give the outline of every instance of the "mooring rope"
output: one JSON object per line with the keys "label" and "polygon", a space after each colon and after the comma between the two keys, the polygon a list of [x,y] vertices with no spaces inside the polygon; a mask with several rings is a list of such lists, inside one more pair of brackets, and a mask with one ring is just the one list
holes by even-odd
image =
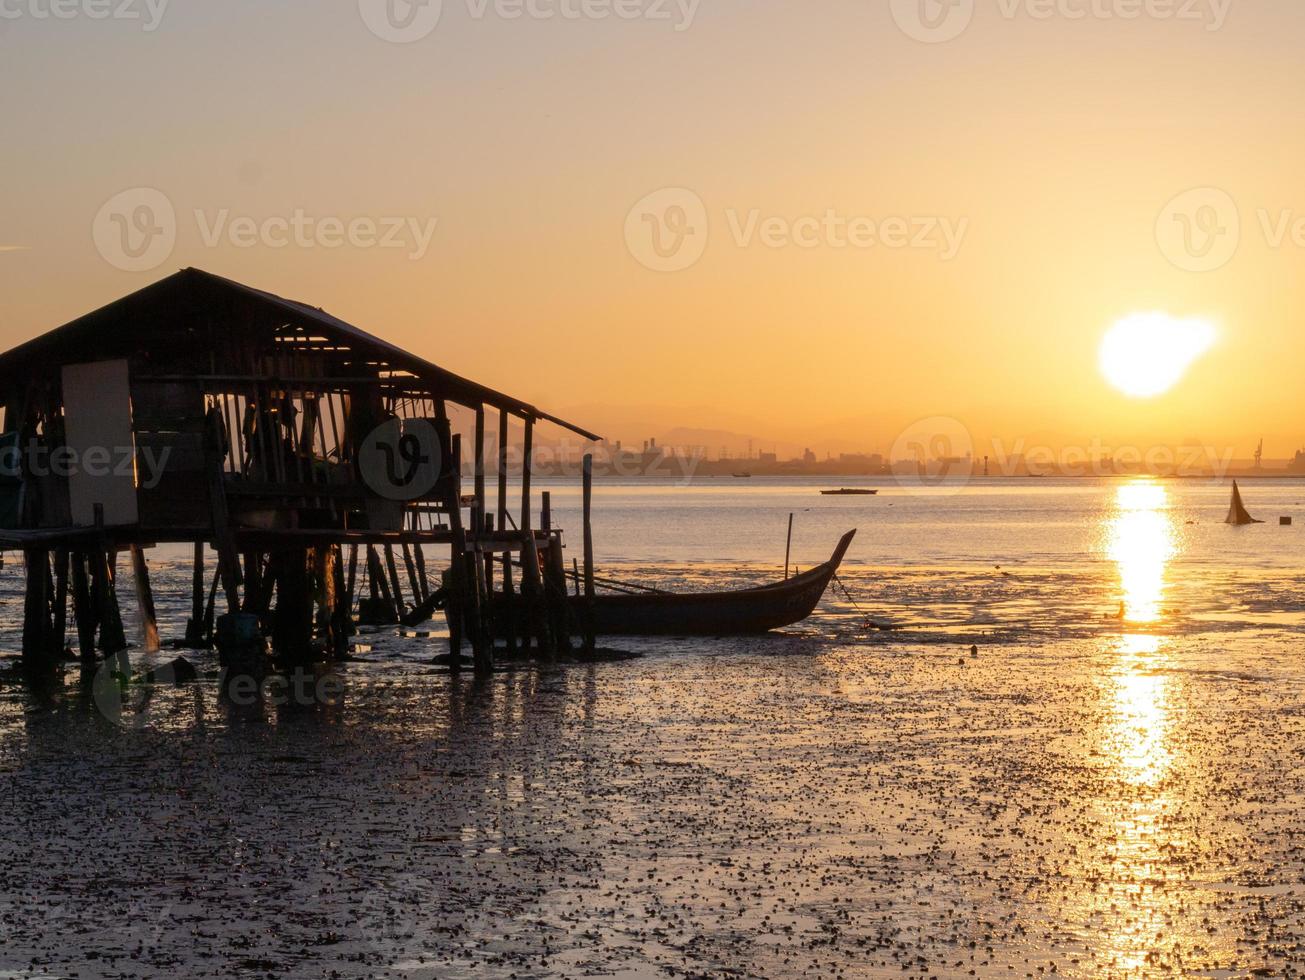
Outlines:
{"label": "mooring rope", "polygon": [[883,631],[892,628],[877,623],[872,619],[867,611],[862,608],[850,591],[847,585],[835,571],[833,578],[847,599],[863,618],[868,629]]}

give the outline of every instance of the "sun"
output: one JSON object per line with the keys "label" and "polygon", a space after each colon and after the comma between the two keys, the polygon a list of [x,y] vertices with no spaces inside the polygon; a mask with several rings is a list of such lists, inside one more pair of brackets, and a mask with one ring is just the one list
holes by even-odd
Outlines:
{"label": "sun", "polygon": [[1198,319],[1181,319],[1162,312],[1133,313],[1116,322],[1103,338],[1099,352],[1099,366],[1105,380],[1122,393],[1135,398],[1152,398],[1167,392],[1180,382],[1190,367],[1214,345],[1217,330],[1209,322]]}

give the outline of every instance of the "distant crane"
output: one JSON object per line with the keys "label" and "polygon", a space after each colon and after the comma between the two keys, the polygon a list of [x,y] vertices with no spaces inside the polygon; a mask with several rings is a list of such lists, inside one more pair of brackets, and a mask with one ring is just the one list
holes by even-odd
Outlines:
{"label": "distant crane", "polygon": [[1263,439],[1261,439],[1254,454],[1254,469],[1259,472],[1262,468],[1263,451],[1264,447]]}

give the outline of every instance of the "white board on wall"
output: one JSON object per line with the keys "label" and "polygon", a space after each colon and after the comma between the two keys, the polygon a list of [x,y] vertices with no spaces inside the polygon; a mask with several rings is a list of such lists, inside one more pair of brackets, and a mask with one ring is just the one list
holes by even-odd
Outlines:
{"label": "white board on wall", "polygon": [[105,526],[133,525],[139,522],[135,473],[135,447],[132,426],[128,361],[124,359],[86,364],[64,366],[62,374],[65,421],[65,440],[70,455],[69,482],[71,512],[74,526],[95,527],[96,506],[102,506]]}

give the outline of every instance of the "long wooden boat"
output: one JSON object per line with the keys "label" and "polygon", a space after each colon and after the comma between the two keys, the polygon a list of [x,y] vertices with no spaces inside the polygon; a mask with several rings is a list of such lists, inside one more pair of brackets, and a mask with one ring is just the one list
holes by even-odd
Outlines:
{"label": "long wooden boat", "polygon": [[[829,561],[784,581],[761,587],[729,592],[679,594],[666,593],[597,595],[593,611],[596,634],[618,636],[718,636],[759,634],[803,621],[813,612],[838,569],[857,532],[853,529],[842,538]],[[578,616],[582,611],[578,600],[574,600]]]}
{"label": "long wooden boat", "polygon": [[820,492],[824,496],[875,496],[879,494],[879,489],[854,489],[845,488],[836,490],[825,490]]}

